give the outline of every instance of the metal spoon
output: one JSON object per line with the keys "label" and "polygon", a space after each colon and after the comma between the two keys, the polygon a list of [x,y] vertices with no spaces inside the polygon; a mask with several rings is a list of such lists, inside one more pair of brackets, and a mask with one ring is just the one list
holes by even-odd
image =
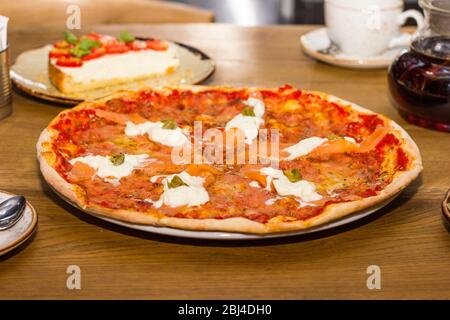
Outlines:
{"label": "metal spoon", "polygon": [[22,217],[24,210],[26,206],[26,202],[25,197],[21,196],[14,196],[0,203],[0,231],[5,230],[13,226]]}

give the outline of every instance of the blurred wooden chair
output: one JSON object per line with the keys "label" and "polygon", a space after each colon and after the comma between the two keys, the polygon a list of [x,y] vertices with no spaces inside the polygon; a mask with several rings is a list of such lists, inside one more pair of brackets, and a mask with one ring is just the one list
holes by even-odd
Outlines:
{"label": "blurred wooden chair", "polygon": [[214,14],[210,11],[183,4],[165,1],[145,0],[33,0],[0,0],[0,15],[4,15],[10,17],[10,28],[16,29],[37,28],[56,28],[65,29],[68,16],[67,9],[70,5],[79,5],[81,14],[81,28],[88,26],[99,24],[128,24],[151,23],[178,23],[201,22],[213,22],[214,18]]}

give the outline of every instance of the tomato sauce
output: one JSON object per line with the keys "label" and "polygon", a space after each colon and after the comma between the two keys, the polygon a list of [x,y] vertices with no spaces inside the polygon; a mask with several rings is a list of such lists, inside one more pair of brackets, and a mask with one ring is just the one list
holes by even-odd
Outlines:
{"label": "tomato sauce", "polygon": [[49,58],[55,60],[55,64],[62,67],[68,67],[72,68],[81,67],[85,61],[97,59],[109,54],[122,54],[131,51],[153,50],[154,51],[166,51],[168,48],[168,42],[157,39],[140,40],[131,35],[126,32],[126,37],[121,37],[117,38],[109,35],[102,35],[92,32],[86,35],[78,37],[68,32],[65,40],[60,40],[55,43],[49,53]]}

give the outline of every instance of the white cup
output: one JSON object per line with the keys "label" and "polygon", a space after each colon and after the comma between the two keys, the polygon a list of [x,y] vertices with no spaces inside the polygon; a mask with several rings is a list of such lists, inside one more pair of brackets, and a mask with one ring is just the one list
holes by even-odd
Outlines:
{"label": "white cup", "polygon": [[325,0],[325,21],[330,39],[339,47],[342,52],[360,57],[368,57],[380,54],[393,47],[408,45],[410,37],[401,36],[400,27],[405,23],[408,18],[413,18],[416,22],[418,31],[424,26],[424,19],[422,14],[416,10],[408,10],[403,12],[403,0]]}

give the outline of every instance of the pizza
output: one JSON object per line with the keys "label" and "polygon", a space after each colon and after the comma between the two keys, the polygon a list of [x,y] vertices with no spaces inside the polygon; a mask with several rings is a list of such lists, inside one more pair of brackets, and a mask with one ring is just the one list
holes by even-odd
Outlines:
{"label": "pizza", "polygon": [[62,111],[43,131],[37,144],[37,153],[43,177],[54,190],[68,201],[87,212],[131,223],[194,230],[210,230],[262,234],[295,231],[319,226],[390,199],[415,179],[422,170],[421,157],[416,144],[400,126],[386,117],[325,93],[299,90],[287,85],[280,88],[236,88],[193,86],[169,88],[147,88],[136,91],[122,91],[98,100],[84,102],[74,108]]}
{"label": "pizza", "polygon": [[127,31],[122,32],[118,37],[92,32],[79,37],[66,30],[64,39],[54,43],[49,51],[48,72],[51,83],[60,91],[66,93],[75,93],[114,85],[132,81],[136,81],[173,73],[178,67],[180,63],[175,45],[169,42],[157,39],[138,39]]}

